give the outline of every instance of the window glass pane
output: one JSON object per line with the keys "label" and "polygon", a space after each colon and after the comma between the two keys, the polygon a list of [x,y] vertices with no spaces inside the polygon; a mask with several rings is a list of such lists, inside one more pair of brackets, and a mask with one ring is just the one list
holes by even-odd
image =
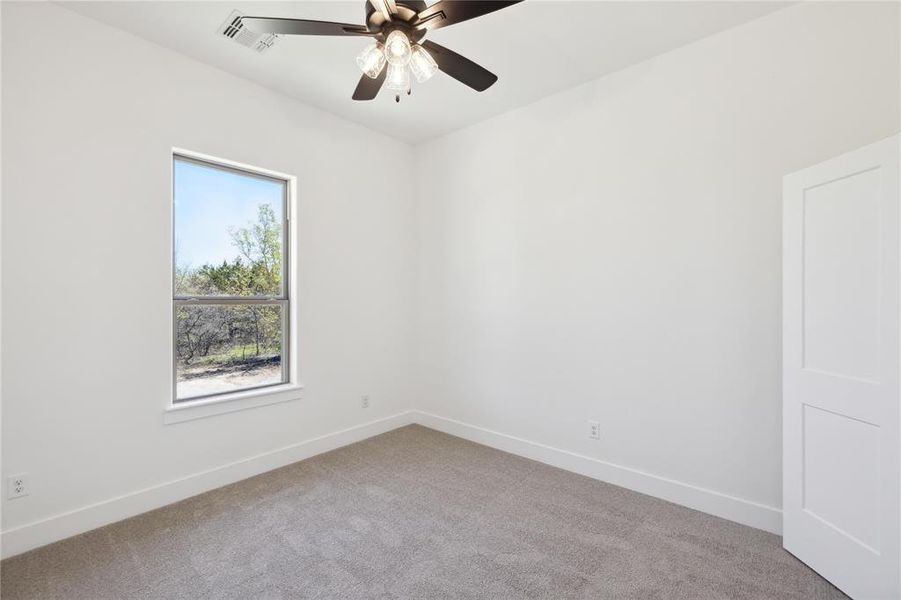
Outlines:
{"label": "window glass pane", "polygon": [[174,162],[175,296],[256,296],[283,297],[282,253],[284,238],[285,182],[213,167],[177,157]]}
{"label": "window glass pane", "polygon": [[282,304],[226,304],[214,305],[176,305],[176,399],[181,400],[277,384],[287,381],[282,368],[284,356],[282,351],[283,309]]}

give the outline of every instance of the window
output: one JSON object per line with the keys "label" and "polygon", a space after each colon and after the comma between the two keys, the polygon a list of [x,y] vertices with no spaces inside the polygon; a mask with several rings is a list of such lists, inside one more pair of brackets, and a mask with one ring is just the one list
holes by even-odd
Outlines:
{"label": "window", "polygon": [[207,399],[224,394],[284,384],[290,381],[289,354],[289,327],[290,305],[287,261],[289,180],[176,154],[173,159],[174,245],[173,250],[174,280],[173,284],[174,402]]}

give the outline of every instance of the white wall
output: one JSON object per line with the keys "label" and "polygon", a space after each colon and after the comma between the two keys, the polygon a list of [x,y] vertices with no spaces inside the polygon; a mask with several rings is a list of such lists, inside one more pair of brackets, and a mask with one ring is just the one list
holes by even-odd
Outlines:
{"label": "white wall", "polygon": [[[30,474],[31,497],[1,503],[4,555],[56,538],[400,423],[414,403],[425,423],[563,464],[589,473],[690,503],[711,489],[711,513],[724,497],[777,515],[780,502],[780,187],[783,174],[898,131],[898,5],[807,4],[777,13],[414,149],[50,4],[2,3],[3,133],[2,304],[2,472]],[[303,400],[166,426],[161,413],[170,393],[169,152],[173,145],[297,175],[300,183],[300,347],[305,395]],[[421,174],[415,194],[369,186],[366,174],[373,154],[414,160]],[[587,440],[588,419],[601,421],[602,440]],[[363,392],[374,400],[367,412],[358,407]],[[321,438],[375,420],[374,426]]]}
{"label": "white wall", "polygon": [[[221,481],[215,474],[108,506],[23,529],[28,524],[409,410],[413,296],[413,193],[368,184],[372,155],[409,162],[410,147],[48,3],[2,3],[3,114],[2,325],[2,473],[29,473],[30,497],[1,503],[5,554],[103,521],[104,516],[133,512]],[[162,411],[170,396],[170,152],[173,145],[295,175],[299,182],[299,259],[300,356],[305,395],[302,400],[165,426]],[[230,470],[225,476],[238,476],[307,452],[310,448]],[[363,411],[359,397],[370,393],[373,406]]]}
{"label": "white wall", "polygon": [[[709,500],[719,513],[778,531],[781,500],[781,179],[784,174],[899,131],[899,4],[821,3],[792,7],[418,147],[419,184],[418,348],[420,385],[417,408],[443,418],[428,421],[446,429],[565,464],[596,464],[582,469],[701,507]],[[601,441],[587,439],[589,419],[601,421]],[[521,440],[567,451],[558,453]]]}

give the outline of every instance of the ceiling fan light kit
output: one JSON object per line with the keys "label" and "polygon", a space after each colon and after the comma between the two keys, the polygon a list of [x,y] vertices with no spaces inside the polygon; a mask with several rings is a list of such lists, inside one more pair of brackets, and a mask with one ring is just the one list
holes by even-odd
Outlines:
{"label": "ceiling fan light kit", "polygon": [[385,43],[387,60],[392,66],[402,67],[408,65],[412,53],[410,41],[404,33],[398,29],[394,29],[388,36]]}
{"label": "ceiling fan light kit", "polygon": [[412,51],[410,63],[410,68],[418,83],[422,83],[431,78],[439,69],[437,63],[425,49],[418,45],[415,45]]}
{"label": "ceiling fan light kit", "polygon": [[379,42],[375,42],[364,49],[358,56],[356,60],[358,67],[368,76],[373,79],[376,79],[383,68],[386,61],[384,50],[384,46]]}
{"label": "ceiling fan light kit", "polygon": [[298,19],[260,17],[242,17],[242,23],[254,30],[279,35],[365,36],[374,39],[356,58],[356,62],[363,74],[353,94],[353,100],[373,100],[383,86],[395,93],[398,102],[401,92],[411,93],[411,74],[420,83],[427,81],[439,70],[479,92],[483,91],[497,82],[497,76],[470,60],[429,40],[421,41],[429,31],[475,18],[518,3],[523,0],[440,0],[429,6],[422,0],[366,0],[366,25],[360,25]]}
{"label": "ceiling fan light kit", "polygon": [[409,72],[405,66],[400,66],[393,64],[389,64],[387,78],[385,85],[387,89],[398,92],[407,92],[410,88],[410,79]]}

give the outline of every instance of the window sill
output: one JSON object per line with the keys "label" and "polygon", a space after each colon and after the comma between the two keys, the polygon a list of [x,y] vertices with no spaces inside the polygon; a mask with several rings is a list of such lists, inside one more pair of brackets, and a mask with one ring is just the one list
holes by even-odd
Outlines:
{"label": "window sill", "polygon": [[163,417],[164,424],[171,424],[264,406],[301,399],[303,386],[296,384],[286,384],[267,388],[233,393],[216,397],[184,402],[171,405],[165,409]]}

